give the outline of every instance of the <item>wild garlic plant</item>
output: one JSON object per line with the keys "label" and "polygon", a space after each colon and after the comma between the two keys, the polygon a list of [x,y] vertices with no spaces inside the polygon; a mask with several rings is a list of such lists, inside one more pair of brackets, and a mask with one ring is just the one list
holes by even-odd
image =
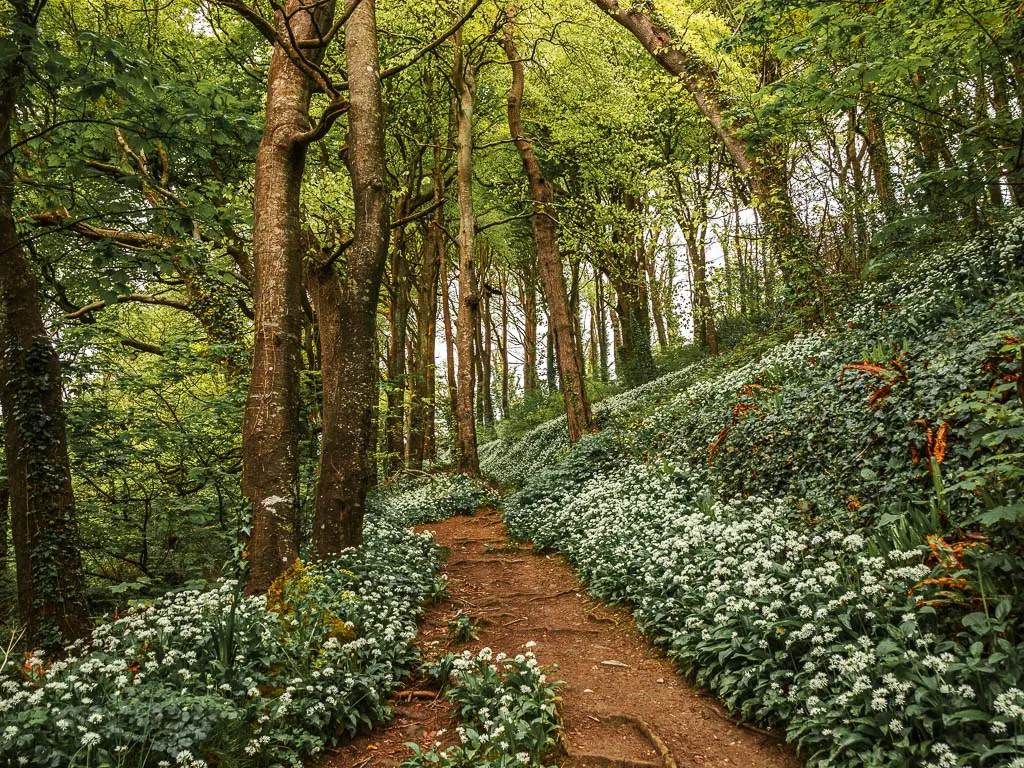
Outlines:
{"label": "wild garlic plant", "polygon": [[423,604],[444,589],[438,575],[439,551],[429,534],[415,534],[406,527],[461,510],[484,492],[466,481],[437,480],[418,485],[410,499],[393,492],[373,505],[367,521],[366,545],[322,565],[294,568],[263,597],[247,597],[236,582],[226,580],[211,590],[174,592],[96,628],[91,636],[69,648],[65,658],[52,660],[36,652],[24,666],[8,664],[0,677],[0,763],[47,768],[108,765],[154,768],[235,764],[249,766],[301,765],[342,734],[352,735],[388,716],[388,696],[418,658],[413,641]]}
{"label": "wild garlic plant", "polygon": [[403,768],[538,768],[558,748],[560,723],[557,712],[557,690],[561,683],[550,677],[557,667],[547,668],[540,665],[532,649],[536,644],[530,640],[514,657],[485,647],[475,654],[468,650],[459,655],[448,654],[433,666],[433,672],[447,680],[446,695],[456,706],[460,723],[456,728],[459,743],[445,747],[440,739],[426,750],[415,744],[408,744],[414,755],[403,764]]}
{"label": "wild garlic plant", "polygon": [[1024,559],[1020,555],[1024,472],[1024,421],[1017,392],[1024,311],[1024,216],[967,244],[877,259],[872,266],[894,277],[871,284],[830,326],[783,341],[758,339],[607,400],[595,408],[602,430],[569,449],[554,421],[513,440],[496,440],[481,453],[485,473],[521,489],[506,502],[506,518],[516,536],[567,555],[595,595],[632,604],[642,628],[700,683],[716,690],[735,713],[746,719],[782,724],[813,766],[1003,767],[1024,761],[1024,720],[1015,704],[1024,685]]}

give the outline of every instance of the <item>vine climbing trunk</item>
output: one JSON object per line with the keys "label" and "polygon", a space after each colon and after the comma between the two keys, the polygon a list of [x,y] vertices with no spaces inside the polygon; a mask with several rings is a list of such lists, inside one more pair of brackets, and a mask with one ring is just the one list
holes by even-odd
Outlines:
{"label": "vine climbing trunk", "polygon": [[[300,138],[307,129],[312,88],[310,81],[279,44],[274,46],[269,69],[265,127],[256,157],[254,201],[254,343],[250,386],[244,414],[242,490],[252,504],[252,529],[248,548],[250,564],[247,592],[261,593],[299,557],[299,378],[302,314],[302,246],[299,203],[307,146]],[[291,0],[285,9],[290,21],[279,11],[274,21],[284,34],[300,39],[316,38],[326,31],[334,14],[334,3]],[[315,58],[321,53],[316,48],[305,53]]]}
{"label": "vine climbing trunk", "polygon": [[597,431],[586,390],[582,352],[574,327],[558,243],[557,222],[552,185],[544,176],[530,141],[526,137],[521,115],[521,105],[525,84],[524,65],[516,50],[513,34],[515,11],[512,7],[503,35],[503,46],[512,74],[512,84],[508,97],[508,121],[510,133],[518,151],[528,179],[532,203],[532,226],[540,273],[549,313],[549,331],[553,337],[570,441],[575,444],[584,434]]}
{"label": "vine climbing trunk", "polygon": [[349,78],[350,106],[345,158],[351,180],[355,223],[353,239],[340,274],[340,296],[337,392],[330,412],[325,405],[322,455],[316,493],[313,550],[316,559],[327,559],[346,547],[361,545],[367,493],[375,478],[372,448],[374,443],[373,414],[377,399],[376,313],[388,250],[390,231],[390,211],[386,178],[382,99],[375,0],[347,0],[345,11],[349,16],[345,31],[345,47]]}
{"label": "vine climbing trunk", "polygon": [[11,131],[27,65],[35,41],[37,16],[32,4],[15,2],[11,52],[0,70],[0,282],[0,407],[3,411],[10,517],[15,553],[19,610],[25,626],[27,646],[55,650],[87,633],[90,627],[77,540],[77,522],[69,461],[62,399],[60,362],[44,324],[35,277],[16,230],[13,212],[14,188]]}
{"label": "vine climbing trunk", "polygon": [[475,74],[471,65],[463,55],[461,33],[455,33],[456,54],[454,70],[457,104],[457,125],[456,140],[457,172],[456,176],[459,213],[458,249],[459,253],[459,304],[456,319],[456,344],[458,355],[458,372],[456,406],[458,469],[460,473],[475,476],[480,475],[474,409],[474,360],[473,344],[480,302],[474,263],[474,244],[476,225],[472,196],[473,161],[473,118],[475,94]]}

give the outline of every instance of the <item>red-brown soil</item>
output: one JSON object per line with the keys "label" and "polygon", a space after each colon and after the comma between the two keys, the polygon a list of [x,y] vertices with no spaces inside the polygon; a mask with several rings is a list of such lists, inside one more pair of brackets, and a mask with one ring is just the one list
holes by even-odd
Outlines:
{"label": "red-brown soil", "polygon": [[[689,685],[666,659],[641,636],[627,610],[591,601],[562,557],[533,553],[529,546],[517,546],[509,540],[499,512],[483,509],[477,516],[457,518],[426,526],[451,553],[442,570],[448,577],[448,600],[429,609],[421,630],[421,644],[428,656],[483,647],[514,654],[529,640],[537,641],[536,654],[543,665],[559,665],[553,676],[566,682],[560,691],[565,729],[565,752],[554,762],[580,768],[643,768],[697,766],[712,768],[799,768],[800,762],[775,734],[734,724],[712,696]],[[426,690],[430,684],[416,680],[398,696],[392,722],[324,757],[317,768],[397,767],[410,753],[404,743],[434,744],[438,730],[454,728],[449,705]],[[462,609],[479,624],[479,639],[466,646],[452,644],[446,624]],[[440,736],[442,743],[451,743],[452,732]]]}

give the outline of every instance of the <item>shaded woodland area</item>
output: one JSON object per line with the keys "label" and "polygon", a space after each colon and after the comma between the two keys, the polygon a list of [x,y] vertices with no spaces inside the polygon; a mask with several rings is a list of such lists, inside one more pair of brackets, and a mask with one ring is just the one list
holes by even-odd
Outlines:
{"label": "shaded woodland area", "polygon": [[[345,575],[416,562],[419,593],[403,596],[411,627],[438,565],[397,531],[481,503],[481,477],[522,489],[555,465],[596,473],[605,455],[704,465],[687,498],[785,497],[795,520],[870,539],[894,498],[932,514],[913,544],[927,554],[931,539],[992,544],[991,590],[956,604],[994,616],[996,594],[1010,596],[1002,620],[1016,617],[1022,441],[1024,396],[1015,234],[1024,200],[1024,23],[1018,3],[1002,0],[789,3],[783,0],[552,0],[392,1],[6,0],[0,7],[0,401],[5,439],[0,475],[0,621],[9,631],[7,659],[38,648],[58,658],[107,618],[184,592],[273,600],[310,565],[342,594]],[[786,378],[741,366],[846,330],[867,335],[845,348],[834,401],[806,419],[733,442],[770,391],[781,409]],[[555,510],[519,500],[512,532],[580,559],[589,541]],[[840,421],[844,385],[859,375],[871,382],[870,414],[911,381],[932,412],[907,407],[891,422]],[[800,464],[804,444],[770,447],[800,432],[812,442],[831,429],[891,439],[893,459],[868,467],[869,446],[830,442],[837,467]],[[672,453],[685,413],[651,426],[673,396],[723,420],[686,427],[707,440]],[[907,368],[930,351],[963,350],[927,393]],[[937,337],[938,318],[901,319],[908,305],[971,317]],[[86,764],[101,737],[51,764]],[[425,481],[415,509],[389,489]],[[627,585],[606,595],[642,606],[650,596]],[[947,444],[966,475],[941,475]],[[788,723],[789,712],[767,706],[753,717]],[[281,760],[305,759],[310,746],[297,740]],[[940,265],[930,257],[952,247],[965,255]],[[800,365],[836,362],[809,350]],[[607,576],[591,563],[585,580]]]}

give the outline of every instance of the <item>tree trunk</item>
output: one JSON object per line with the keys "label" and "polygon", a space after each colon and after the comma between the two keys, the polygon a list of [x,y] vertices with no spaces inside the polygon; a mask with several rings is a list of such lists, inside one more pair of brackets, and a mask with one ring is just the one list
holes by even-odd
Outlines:
{"label": "tree trunk", "polygon": [[434,373],[438,283],[441,262],[444,257],[444,177],[440,159],[440,148],[435,149],[433,176],[435,212],[433,219],[428,225],[423,240],[423,252],[417,282],[417,333],[412,387],[409,438],[409,464],[412,469],[421,470],[428,455],[429,438],[434,406],[431,384]]}
{"label": "tree trunk", "polygon": [[523,341],[524,357],[523,382],[525,397],[539,389],[537,369],[537,356],[538,340],[536,290],[532,269],[528,267],[524,272],[523,283],[522,300],[524,315],[524,337]]}
{"label": "tree trunk", "polygon": [[712,355],[718,355],[718,342],[707,279],[706,256],[703,239],[692,232],[683,230],[694,276],[694,288],[693,321],[695,333],[695,342],[703,349],[709,350]]}
{"label": "tree trunk", "polygon": [[9,553],[8,543],[10,531],[10,493],[8,483],[6,477],[0,480],[0,577],[6,572]]}
{"label": "tree trunk", "polygon": [[863,111],[864,123],[864,134],[868,156],[868,162],[876,194],[885,220],[890,221],[896,213],[896,203],[892,189],[891,164],[884,126],[873,104],[866,104]]}
{"label": "tree trunk", "polygon": [[378,400],[377,379],[376,313],[388,249],[390,213],[386,177],[382,103],[375,7],[375,0],[347,0],[346,11],[357,3],[346,24],[345,43],[350,93],[349,128],[345,158],[351,179],[355,214],[355,235],[346,255],[346,269],[339,276],[340,307],[337,358],[337,393],[330,413],[325,406],[323,444],[317,490],[313,552],[319,561],[335,555],[343,548],[362,544],[366,494],[375,477],[373,413]]}
{"label": "tree trunk", "polygon": [[547,317],[546,348],[546,377],[548,392],[556,392],[558,388],[558,381],[556,367],[556,354],[555,335],[552,329],[550,314],[548,312]]}
{"label": "tree trunk", "polygon": [[481,390],[483,406],[483,423],[489,426],[493,426],[495,422],[495,412],[493,400],[492,376],[493,360],[493,326],[491,314],[490,296],[488,292],[484,292],[482,296],[482,307],[480,329],[483,339],[481,347],[481,379]]}
{"label": "tree trunk", "polygon": [[595,268],[594,273],[595,278],[596,318],[598,354],[599,375],[602,382],[608,383],[610,376],[608,350],[608,340],[607,327],[605,321],[605,306],[604,283],[601,271]]}
{"label": "tree trunk", "polygon": [[558,244],[556,211],[553,204],[554,190],[543,174],[531,143],[526,137],[521,117],[521,102],[525,85],[524,66],[517,53],[513,38],[515,9],[510,9],[502,44],[512,72],[512,84],[508,98],[508,119],[510,134],[519,152],[528,179],[532,203],[532,225],[540,272],[549,312],[549,336],[553,331],[561,387],[566,411],[570,443],[575,443],[585,434],[596,430],[585,385],[583,357],[569,302]]}
{"label": "tree trunk", "polygon": [[458,407],[458,393],[455,346],[449,298],[449,284],[446,254],[442,253],[440,260],[440,272],[441,286],[440,299],[442,306],[446,348],[446,370],[449,400],[449,408],[453,419],[457,419]]}
{"label": "tree trunk", "polygon": [[648,280],[651,308],[658,339],[659,349],[663,354],[668,350],[668,339],[662,303],[662,292],[656,274],[656,261],[658,240],[660,236],[660,230],[656,229],[652,234],[651,240],[646,250],[644,264]]}
{"label": "tree trunk", "polygon": [[458,468],[460,473],[475,476],[479,475],[474,407],[474,374],[473,339],[480,303],[474,261],[474,244],[476,225],[472,196],[473,166],[473,116],[475,93],[475,72],[463,55],[461,33],[457,33],[454,78],[458,102],[457,113],[457,187],[460,222],[458,237],[459,257],[459,305],[456,321],[456,343],[458,351],[458,382],[456,419],[458,428]]}
{"label": "tree trunk", "polygon": [[[410,308],[409,291],[409,269],[405,241],[404,226],[395,230],[391,261],[390,321],[391,327],[387,360],[388,379],[386,432],[387,472],[390,476],[402,469],[405,452],[405,412],[407,327]],[[405,215],[405,204],[401,201],[396,207],[396,219]]]}
{"label": "tree trunk", "polygon": [[508,418],[510,410],[509,371],[509,359],[508,348],[509,336],[508,291],[508,274],[504,271],[501,276],[501,344],[500,348],[501,358],[501,406],[503,418]]}
{"label": "tree trunk", "polygon": [[[242,489],[253,505],[252,531],[249,543],[250,572],[246,591],[260,594],[298,558],[299,512],[299,375],[301,340],[302,240],[300,230],[300,195],[307,145],[298,139],[307,129],[312,84],[281,46],[275,44],[269,69],[265,130],[256,157],[253,248],[255,276],[254,295],[254,345],[250,386],[244,415]],[[334,2],[319,2],[313,11],[303,10],[307,0],[290,0],[285,8],[290,17],[290,31],[285,31],[284,14],[278,13],[275,22],[282,30],[298,39],[313,39],[328,28],[334,13]],[[320,56],[320,50],[308,50],[306,56]]]}
{"label": "tree trunk", "polygon": [[[615,309],[619,319],[619,346],[616,351],[617,377],[623,380],[629,388],[650,381],[656,374],[651,341],[651,317],[642,240],[637,231],[635,221],[630,217],[628,233],[624,243],[616,241],[616,250],[608,262],[608,276],[615,289],[617,301]],[[635,196],[626,194],[625,207],[630,214],[636,211],[638,202]]]}
{"label": "tree trunk", "polygon": [[[77,522],[67,446],[59,359],[46,331],[33,269],[22,247],[13,216],[14,170],[11,149],[12,124],[36,33],[36,16],[23,4],[15,3],[14,32],[8,38],[14,49],[2,68],[0,86],[0,408],[3,412],[10,516],[16,563],[19,612],[25,625],[27,647],[56,650],[89,632],[90,622],[85,598],[77,536]],[[6,548],[6,525],[3,532]]]}
{"label": "tree trunk", "polygon": [[588,344],[588,350],[589,364],[592,377],[597,377],[599,373],[597,324],[595,306],[591,304],[589,315]]}

